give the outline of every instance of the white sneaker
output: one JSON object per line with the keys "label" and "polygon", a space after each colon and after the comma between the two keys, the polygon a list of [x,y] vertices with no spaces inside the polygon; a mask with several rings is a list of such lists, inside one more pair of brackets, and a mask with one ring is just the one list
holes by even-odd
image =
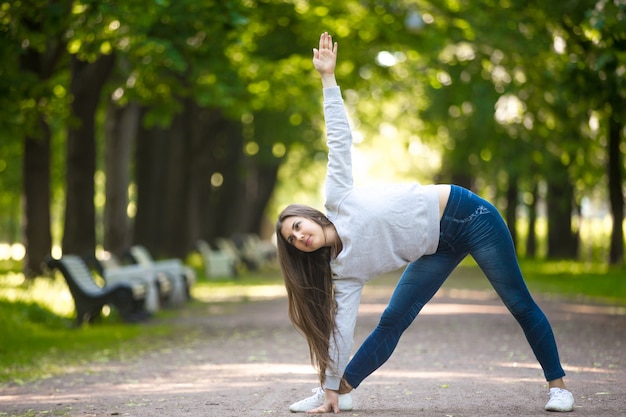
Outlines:
{"label": "white sneaker", "polygon": [[[313,395],[300,401],[294,403],[288,408],[292,412],[305,412],[321,406],[324,404],[325,396],[324,390],[320,387],[312,389]],[[340,394],[338,400],[339,409],[342,411],[348,411],[352,410],[352,402],[351,393]]]}
{"label": "white sneaker", "polygon": [[549,392],[550,399],[545,406],[545,410],[549,411],[566,412],[572,411],[574,407],[574,398],[571,392],[565,389],[559,388],[551,388]]}

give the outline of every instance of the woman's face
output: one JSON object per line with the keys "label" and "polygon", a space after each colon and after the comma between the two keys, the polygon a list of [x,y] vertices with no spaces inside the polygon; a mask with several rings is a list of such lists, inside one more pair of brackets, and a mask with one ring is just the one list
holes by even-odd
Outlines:
{"label": "woman's face", "polygon": [[323,231],[322,226],[306,217],[294,216],[284,218],[280,233],[287,242],[303,252],[313,252],[326,245],[326,238]]}

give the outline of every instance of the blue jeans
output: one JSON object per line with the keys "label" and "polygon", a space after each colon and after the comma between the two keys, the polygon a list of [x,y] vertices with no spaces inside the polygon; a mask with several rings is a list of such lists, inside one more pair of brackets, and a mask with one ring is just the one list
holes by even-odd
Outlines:
{"label": "blue jeans", "polygon": [[355,388],[390,357],[405,329],[411,324],[425,304],[432,298],[452,271],[468,254],[473,257],[503,302],[521,326],[530,345],[543,370],[547,381],[563,377],[565,373],[561,366],[555,339],[549,322],[530,294],[522,276],[509,230],[496,208],[490,203],[462,187],[452,186],[451,193],[441,221],[440,240],[436,253],[423,257],[408,265],[401,277],[377,326],[360,347],[346,368],[344,377],[349,384]]}

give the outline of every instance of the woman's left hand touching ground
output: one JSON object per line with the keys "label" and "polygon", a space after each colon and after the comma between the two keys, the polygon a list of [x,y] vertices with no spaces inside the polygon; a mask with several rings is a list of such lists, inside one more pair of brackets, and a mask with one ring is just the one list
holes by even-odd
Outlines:
{"label": "woman's left hand touching ground", "polygon": [[325,392],[325,401],[323,405],[317,408],[307,411],[307,414],[326,413],[331,412],[336,413],[340,413],[338,401],[339,395],[337,391],[326,389]]}

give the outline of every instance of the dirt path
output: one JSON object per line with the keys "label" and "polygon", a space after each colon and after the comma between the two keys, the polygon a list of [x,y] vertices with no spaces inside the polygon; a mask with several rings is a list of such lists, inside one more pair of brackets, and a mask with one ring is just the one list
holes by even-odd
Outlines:
{"label": "dirt path", "polygon": [[[0,395],[0,416],[76,416],[189,417],[291,416],[288,404],[309,394],[315,383],[304,340],[293,330],[286,316],[286,299],[280,298],[246,303],[207,303],[187,308],[173,320],[181,327],[181,337],[150,353],[130,362],[91,364],[82,368],[69,370],[67,374],[19,386],[3,388]],[[355,410],[342,413],[348,416],[455,416],[532,416],[549,415],[543,409],[547,396],[542,374],[518,326],[490,291],[456,290],[446,286],[424,310],[404,336],[391,360],[354,392]],[[575,416],[626,416],[626,308],[565,302],[537,298],[554,327],[569,386],[576,398]],[[356,334],[356,343],[360,343],[375,325],[391,291],[388,285],[366,287]]]}

